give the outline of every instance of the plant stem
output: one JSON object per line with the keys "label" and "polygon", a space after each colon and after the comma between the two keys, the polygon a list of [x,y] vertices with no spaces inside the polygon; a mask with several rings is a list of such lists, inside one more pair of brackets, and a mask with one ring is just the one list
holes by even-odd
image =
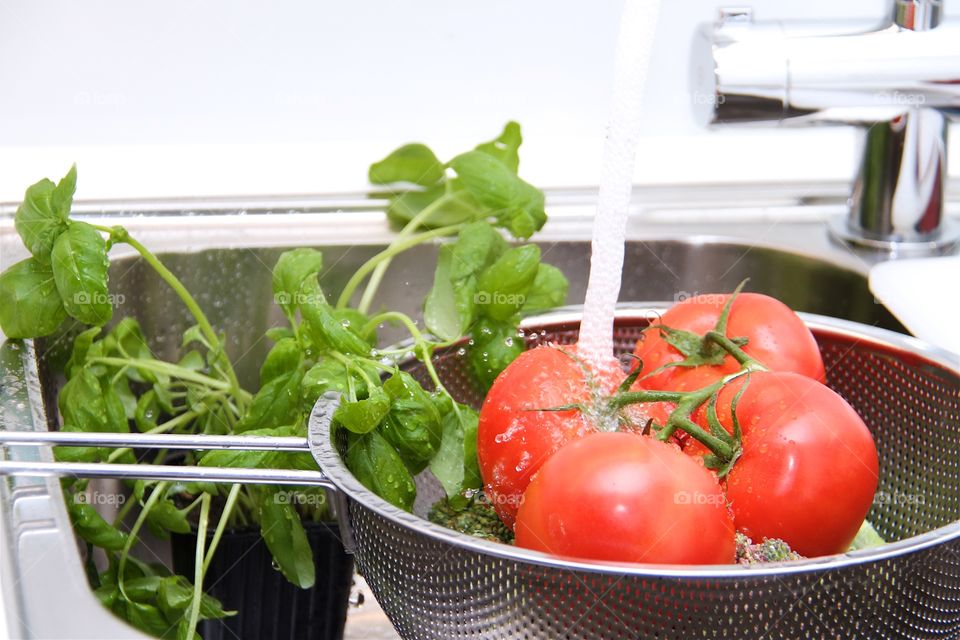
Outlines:
{"label": "plant stem", "polygon": [[232,485],[212,539],[203,562],[203,569],[202,574],[205,576],[221,538],[223,534],[238,498],[242,485],[238,484]]}
{"label": "plant stem", "polygon": [[[357,308],[361,313],[366,313],[393,258],[389,257],[378,264],[371,275]],[[401,240],[411,235],[428,217],[434,213],[447,198],[445,194],[425,207],[406,224],[398,234],[394,242]]]}
{"label": "plant stem", "polygon": [[374,270],[381,261],[389,259],[417,245],[434,238],[450,235],[457,232],[465,226],[463,223],[435,229],[411,236],[402,240],[398,239],[385,249],[371,258],[356,271],[347,283],[338,299],[336,307],[340,309],[347,307],[351,298],[359,286],[370,272]]}
{"label": "plant stem", "polygon": [[612,409],[618,409],[630,404],[649,402],[663,402],[678,403],[689,395],[682,392],[663,391],[649,390],[633,391],[620,393],[608,399],[608,406]]}
{"label": "plant stem", "polygon": [[[219,390],[231,390],[230,383],[210,377],[192,370],[165,361],[150,359],[129,359],[110,357],[93,357],[88,360],[90,362],[116,366],[132,366],[139,369],[144,369],[198,383]],[[243,392],[249,398],[248,392]]]}
{"label": "plant stem", "polygon": [[109,233],[116,241],[127,244],[136,250],[140,255],[154,270],[174,291],[183,302],[195,319],[201,331],[209,343],[211,350],[222,354],[224,370],[229,382],[229,386],[239,404],[245,404],[248,399],[240,393],[241,389],[234,370],[220,342],[219,337],[199,305],[187,289],[173,273],[146,247],[130,235],[124,227],[108,227],[96,226],[98,230]]}
{"label": "plant stem", "polygon": [[145,522],[150,511],[159,499],[168,485],[168,481],[161,481],[156,486],[144,505],[128,535],[127,540],[121,552],[118,568],[118,587],[123,596],[128,599],[124,589],[124,578],[125,568],[130,551],[133,545],[136,541],[137,535]]}
{"label": "plant stem", "polygon": [[202,497],[195,556],[195,565],[193,591],[190,614],[186,638],[193,638],[199,617],[202,594],[202,586],[205,567],[204,560],[204,551],[211,499],[210,494],[204,493]]}
{"label": "plant stem", "polygon": [[734,454],[733,448],[721,439],[705,431],[688,417],[683,416],[679,416],[675,418],[671,417],[670,422],[675,422],[679,428],[706,447],[720,459],[724,462],[731,460]]}

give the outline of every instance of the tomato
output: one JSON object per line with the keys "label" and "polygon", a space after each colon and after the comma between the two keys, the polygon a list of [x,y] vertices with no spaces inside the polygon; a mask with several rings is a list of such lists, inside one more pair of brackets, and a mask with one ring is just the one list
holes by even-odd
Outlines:
{"label": "tomato", "polygon": [[568,444],[545,463],[526,489],[516,522],[516,545],[562,556],[592,560],[676,564],[726,564],[734,561],[735,551],[733,522],[722,491],[714,475],[698,461],[686,456],[675,446],[633,433],[599,432]]}
{"label": "tomato", "polygon": [[[778,300],[765,295],[753,293],[739,293],[731,306],[726,333],[729,338],[745,337],[748,341],[742,350],[773,371],[790,371],[824,382],[824,367],[817,343],[803,321],[788,307]],[[638,342],[634,353],[642,363],[641,377],[634,388],[681,391],[690,391],[704,387],[739,369],[741,365],[728,354],[721,365],[706,365],[695,367],[669,367],[648,377],[644,376],[667,364],[679,362],[685,358],[677,349],[666,341],[658,329],[650,327]],[[659,323],[673,329],[680,329],[701,335],[714,329],[725,304],[732,294],[711,294],[689,298],[675,305],[664,313]]]}
{"label": "tomato", "polygon": [[503,522],[512,528],[519,503],[531,477],[551,455],[568,442],[596,430],[592,418],[576,410],[562,411],[537,411],[575,403],[590,403],[597,393],[610,394],[619,382],[611,375],[594,376],[584,362],[575,357],[575,348],[546,345],[522,353],[498,376],[487,395],[480,411],[478,429],[478,458],[485,491]]}
{"label": "tomato", "polygon": [[[793,373],[762,372],[752,374],[737,404],[736,414],[742,430],[742,454],[725,479],[725,489],[732,508],[737,529],[757,541],[767,538],[780,538],[802,555],[810,557],[838,553],[847,550],[871,506],[878,482],[878,456],[872,435],[853,408],[836,393],[813,379]],[[718,397],[717,412],[721,425],[731,433],[733,428],[731,402],[745,382],[744,376],[726,385]],[[683,452],[696,456],[705,453],[704,447],[691,439]],[[694,421],[706,428],[705,407],[694,415]]]}

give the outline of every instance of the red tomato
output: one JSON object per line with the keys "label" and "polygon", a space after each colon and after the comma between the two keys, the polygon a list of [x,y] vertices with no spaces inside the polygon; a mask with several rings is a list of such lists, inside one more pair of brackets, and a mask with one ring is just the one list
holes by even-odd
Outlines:
{"label": "red tomato", "polygon": [[574,358],[575,348],[546,345],[522,353],[498,376],[486,397],[480,412],[478,430],[478,459],[486,494],[504,523],[512,528],[519,503],[531,477],[549,457],[568,442],[593,431],[595,427],[591,419],[578,411],[537,411],[579,402],[590,403],[596,393],[610,394],[618,382],[608,375],[594,378],[584,363]]}
{"label": "red tomato", "polygon": [[[878,482],[878,456],[872,435],[853,408],[832,390],[810,378],[792,373],[763,372],[753,374],[737,405],[737,416],[741,426],[743,452],[725,479],[725,489],[732,508],[737,529],[757,541],[767,538],[781,538],[802,555],[810,557],[839,553],[847,550],[871,506]],[[731,401],[746,380],[743,376],[725,386],[718,397],[717,410],[719,422],[732,433]],[[691,438],[683,451],[689,455],[701,455],[707,451]],[[706,428],[705,407],[695,414],[695,421]]]}
{"label": "red tomato", "polygon": [[670,564],[726,564],[735,561],[734,526],[725,498],[715,476],[699,462],[681,453],[677,447],[632,433],[600,432],[570,443],[550,458],[528,486],[517,516],[516,545],[562,556],[594,560]]}
{"label": "red tomato", "polygon": [[[772,297],[754,293],[739,293],[733,303],[728,318],[726,335],[731,338],[744,337],[749,340],[743,351],[774,371],[790,371],[824,382],[824,368],[819,349],[813,336],[801,319],[787,306]],[[635,388],[658,390],[691,391],[704,387],[741,368],[733,356],[727,355],[723,364],[694,367],[669,367],[647,378],[642,377],[667,364],[681,361],[685,358],[677,349],[665,341],[660,331],[651,326],[637,343],[635,354],[642,362],[643,370]],[[681,329],[701,335],[714,329],[723,308],[731,294],[711,294],[689,298],[675,305],[664,313],[659,323],[673,329]]]}

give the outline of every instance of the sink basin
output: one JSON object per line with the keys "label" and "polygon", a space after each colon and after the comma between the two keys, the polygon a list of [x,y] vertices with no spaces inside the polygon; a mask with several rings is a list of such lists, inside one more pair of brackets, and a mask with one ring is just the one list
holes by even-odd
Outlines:
{"label": "sink basin", "polygon": [[[840,212],[842,202],[811,204],[809,188],[799,198],[763,191],[752,203],[742,195],[733,215],[727,196],[689,190],[642,198],[629,224],[621,301],[667,303],[698,293],[729,291],[749,276],[748,290],[771,294],[797,310],[838,317],[903,332],[903,328],[868,291],[866,274],[872,259],[830,242],[822,218]],[[323,251],[325,264],[320,285],[334,297],[357,267],[385,246],[391,235],[376,202],[361,198],[326,198],[300,202],[170,203],[120,207],[88,204],[80,212],[102,224],[123,224],[155,251],[196,297],[214,325],[228,336],[227,346],[244,387],[255,388],[260,364],[270,345],[262,333],[284,320],[272,297],[270,270],[285,247],[309,245]],[[51,479],[7,479],[0,482],[0,568],[5,586],[8,625],[12,636],[65,637],[128,638],[135,634],[97,607],[87,588],[77,548],[62,541],[71,534],[58,483]],[[55,399],[59,368],[69,353],[69,338],[0,344],[0,429],[43,430],[56,423]],[[137,316],[158,355],[176,359],[182,333],[193,322],[175,295],[135,256],[119,253],[112,263],[110,277],[119,315]],[[590,194],[553,193],[547,201],[552,220],[537,237],[545,260],[561,268],[570,280],[569,304],[582,303],[588,274],[592,204]],[[389,270],[375,303],[416,316],[433,278],[436,245],[402,254]],[[19,258],[9,252],[16,245],[11,218],[0,218],[0,246],[4,247],[4,266]],[[81,625],[44,614],[52,602],[85,615]],[[754,213],[769,210],[771,198],[793,214],[776,223]],[[13,454],[28,459],[50,459],[48,448],[21,447]],[[700,213],[693,223],[680,221],[694,210]],[[385,343],[401,336],[385,331],[381,338]],[[166,215],[183,210],[197,215]],[[733,225],[731,215],[742,217]]]}

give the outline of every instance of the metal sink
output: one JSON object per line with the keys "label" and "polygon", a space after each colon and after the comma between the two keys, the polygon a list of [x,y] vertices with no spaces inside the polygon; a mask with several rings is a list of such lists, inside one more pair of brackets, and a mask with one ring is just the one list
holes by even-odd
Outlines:
{"label": "metal sink", "polygon": [[[902,327],[868,291],[866,273],[875,256],[855,252],[830,240],[823,219],[842,213],[845,185],[834,186],[665,188],[638,190],[629,226],[621,301],[673,301],[700,292],[728,291],[749,276],[748,290],[769,293],[796,309],[901,331]],[[103,224],[123,224],[155,251],[196,296],[214,324],[228,335],[228,347],[244,386],[255,388],[259,365],[270,345],[262,333],[284,319],[272,299],[270,270],[284,248],[307,245],[323,250],[325,262],[321,283],[327,293],[336,295],[357,267],[387,244],[391,233],[377,201],[366,196],[254,201],[130,203],[88,203],[78,206],[79,213]],[[80,558],[72,538],[58,483],[51,479],[3,479],[0,483],[0,572],[10,637],[129,638],[137,634],[98,608],[86,585]],[[0,429],[43,430],[56,423],[55,399],[58,368],[68,353],[69,339],[0,344]],[[192,322],[176,296],[131,254],[117,254],[109,273],[119,315],[137,316],[159,355],[175,359],[183,330]],[[586,191],[554,191],[548,196],[549,225],[537,236],[546,261],[561,267],[571,282],[568,303],[582,303],[588,271],[593,194]],[[436,247],[420,247],[396,259],[381,287],[376,304],[418,315],[420,303],[432,281]],[[13,206],[0,206],[0,242],[4,267],[20,259],[11,217]],[[7,454],[25,459],[50,458],[48,449],[22,447]],[[70,621],[48,614],[50,607],[76,612]]]}

